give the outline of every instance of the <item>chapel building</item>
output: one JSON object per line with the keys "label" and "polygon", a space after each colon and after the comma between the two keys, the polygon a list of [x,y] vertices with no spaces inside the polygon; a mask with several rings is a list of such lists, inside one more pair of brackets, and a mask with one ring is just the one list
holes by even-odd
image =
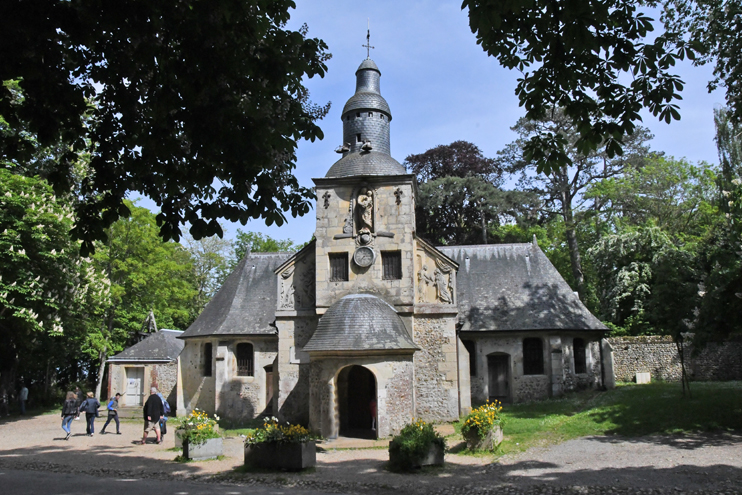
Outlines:
{"label": "chapel building", "polygon": [[179,359],[177,410],[184,413],[199,408],[237,422],[266,414],[306,426],[325,437],[349,436],[382,437],[394,434],[414,418],[434,422],[452,421],[487,399],[518,402],[558,396],[566,390],[602,386],[605,370],[601,365],[601,340],[606,328],[586,309],[535,242],[523,244],[435,247],[415,235],[415,177],[390,155],[391,111],[380,90],[380,69],[368,58],[356,70],[356,91],[342,109],[343,144],[337,151],[343,155],[322,178],[314,179],[317,197],[315,240],[297,253],[248,253],[199,317],[179,338],[186,342]]}

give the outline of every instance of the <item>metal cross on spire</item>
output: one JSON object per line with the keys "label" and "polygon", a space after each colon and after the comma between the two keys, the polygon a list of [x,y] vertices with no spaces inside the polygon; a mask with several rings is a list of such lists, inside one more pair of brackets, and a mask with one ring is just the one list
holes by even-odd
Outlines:
{"label": "metal cross on spire", "polygon": [[367,48],[367,59],[370,59],[370,49],[375,49],[375,47],[370,45],[370,19],[367,19],[367,43],[361,46]]}

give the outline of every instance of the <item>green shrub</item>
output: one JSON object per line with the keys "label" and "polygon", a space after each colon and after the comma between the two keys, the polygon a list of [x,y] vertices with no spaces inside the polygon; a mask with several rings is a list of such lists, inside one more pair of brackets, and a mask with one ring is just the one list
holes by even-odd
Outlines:
{"label": "green shrub", "polygon": [[416,422],[407,425],[402,429],[400,433],[393,438],[389,446],[390,458],[390,466],[393,470],[409,470],[415,465],[417,460],[424,456],[434,444],[446,449],[446,440],[437,433],[432,425],[418,419]]}
{"label": "green shrub", "polygon": [[500,402],[496,400],[493,402],[489,402],[471,411],[464,419],[462,423],[461,433],[465,438],[470,432],[475,431],[478,436],[482,439],[486,437],[487,433],[494,427],[498,425],[502,427],[503,421],[501,414],[502,406]]}

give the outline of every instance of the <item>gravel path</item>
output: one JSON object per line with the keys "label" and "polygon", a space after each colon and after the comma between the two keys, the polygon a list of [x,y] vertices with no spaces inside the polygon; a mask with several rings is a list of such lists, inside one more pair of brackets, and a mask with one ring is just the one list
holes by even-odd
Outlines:
{"label": "gravel path", "polygon": [[388,455],[385,449],[329,450],[317,453],[317,468],[306,473],[278,473],[233,471],[242,465],[242,441],[237,438],[225,440],[225,458],[217,461],[182,463],[172,462],[178,452],[172,450],[173,440],[170,434],[163,445],[135,445],[140,438],[141,426],[139,422],[122,422],[122,435],[109,434],[85,437],[83,421],[73,421],[73,435],[69,441],[64,441],[59,418],[53,414],[0,422],[0,468],[86,474],[114,478],[146,478],[246,485],[256,484],[310,488],[329,492],[368,493],[390,493],[403,491],[410,495],[433,493],[447,494],[482,493],[659,493],[742,493],[742,434],[695,435],[686,437],[647,437],[631,439],[612,437],[592,437],[569,441],[553,447],[537,449],[493,462],[493,458],[447,454],[445,467],[427,469],[415,474],[396,474],[384,470]]}

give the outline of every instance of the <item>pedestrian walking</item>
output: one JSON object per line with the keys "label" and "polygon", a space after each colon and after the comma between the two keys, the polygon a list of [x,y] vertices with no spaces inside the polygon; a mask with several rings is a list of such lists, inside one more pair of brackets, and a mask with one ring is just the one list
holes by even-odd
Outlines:
{"label": "pedestrian walking", "polygon": [[163,415],[160,421],[161,438],[162,438],[164,442],[164,435],[167,434],[167,426],[168,416],[171,411],[170,405],[164,397],[162,393],[158,392],[157,395],[160,399],[162,403],[163,407]]}
{"label": "pedestrian walking", "polygon": [[121,394],[117,392],[114,397],[110,399],[107,405],[108,416],[106,422],[100,432],[101,434],[105,434],[106,428],[113,419],[116,425],[116,434],[120,434],[120,424],[118,414],[118,401]]}
{"label": "pedestrian walking", "polygon": [[28,400],[28,396],[29,392],[27,388],[24,383],[21,383],[21,387],[19,395],[20,409],[20,414],[25,416],[26,410],[26,404]]}
{"label": "pedestrian walking", "polygon": [[78,407],[75,392],[69,391],[66,395],[66,399],[63,405],[62,412],[62,428],[66,434],[65,440],[68,440],[71,434],[71,423],[78,413]]}
{"label": "pedestrian walking", "polygon": [[153,387],[151,389],[151,394],[147,400],[143,408],[144,430],[141,444],[144,445],[149,431],[151,430],[155,432],[158,445],[162,442],[159,423],[164,415],[164,410],[161,399],[157,395],[157,388]]}
{"label": "pedestrian walking", "polygon": [[100,404],[98,400],[94,396],[93,392],[88,392],[87,397],[79,407],[79,411],[85,413],[86,421],[86,429],[87,435],[92,437],[94,434],[94,423],[95,419],[98,415],[98,411]]}

